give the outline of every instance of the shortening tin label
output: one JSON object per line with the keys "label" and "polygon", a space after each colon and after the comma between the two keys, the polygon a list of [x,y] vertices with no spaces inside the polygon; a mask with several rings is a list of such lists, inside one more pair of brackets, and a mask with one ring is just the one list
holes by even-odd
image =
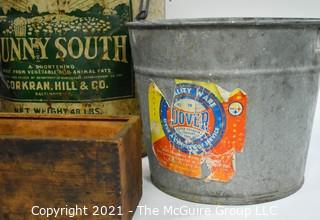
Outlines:
{"label": "shortening tin label", "polygon": [[61,102],[92,102],[134,97],[134,81],[129,46],[128,31],[124,24],[131,20],[131,0],[125,0],[40,0],[33,0],[15,1],[3,0],[0,5],[0,58],[3,78],[9,91],[5,98],[17,102],[48,102],[52,103]]}
{"label": "shortening tin label", "polygon": [[153,147],[153,151],[161,166],[162,166],[174,172],[190,177],[201,179],[218,181],[227,182],[231,180],[235,173],[235,153],[243,151],[245,140],[245,129],[247,105],[247,97],[244,91],[240,89],[236,89],[231,93],[212,83],[184,80],[176,80],[176,86],[174,91],[172,103],[168,103],[155,83],[151,82],[149,88],[149,102],[150,124],[152,136]]}

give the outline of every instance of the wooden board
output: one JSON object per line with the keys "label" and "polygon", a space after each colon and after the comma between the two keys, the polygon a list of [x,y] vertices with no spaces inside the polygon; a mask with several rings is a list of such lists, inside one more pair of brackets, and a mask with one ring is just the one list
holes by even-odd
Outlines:
{"label": "wooden board", "polygon": [[[51,116],[42,116],[38,118],[14,114],[6,115],[0,115],[0,219],[10,220],[27,219],[46,219],[31,215],[31,210],[34,205],[44,208],[53,208],[80,207],[86,206],[89,216],[76,216],[75,219],[130,219],[141,197],[141,188],[142,182],[141,177],[140,138],[139,121],[138,117],[115,117],[109,118],[89,117],[73,117],[69,116],[56,118]],[[108,215],[92,216],[94,210],[93,206],[106,207],[121,207],[123,215]],[[71,219],[67,215],[59,215],[57,219]]]}

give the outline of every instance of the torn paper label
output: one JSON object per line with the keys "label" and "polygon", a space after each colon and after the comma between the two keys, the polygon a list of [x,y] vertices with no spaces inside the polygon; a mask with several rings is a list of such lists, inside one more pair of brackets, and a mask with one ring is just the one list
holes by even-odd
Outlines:
{"label": "torn paper label", "polygon": [[153,151],[160,165],[172,171],[186,176],[205,180],[206,181],[216,181],[227,182],[231,180],[235,173],[235,153],[243,151],[245,140],[245,129],[247,105],[247,95],[240,89],[236,89],[231,93],[213,83],[185,80],[176,80],[172,103],[168,103],[155,83],[151,82],[149,86],[149,105],[150,123],[153,146]]}

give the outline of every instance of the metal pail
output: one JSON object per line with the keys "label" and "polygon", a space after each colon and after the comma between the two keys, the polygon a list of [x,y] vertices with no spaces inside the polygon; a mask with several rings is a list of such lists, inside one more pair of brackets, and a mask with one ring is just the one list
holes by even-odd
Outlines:
{"label": "metal pail", "polygon": [[148,152],[152,181],[158,188],[169,194],[182,199],[209,204],[251,204],[271,201],[285,197],[297,191],[303,184],[305,167],[319,85],[320,51],[319,19],[267,18],[214,18],[202,19],[165,20],[154,22],[139,21],[128,23],[137,85],[141,107],[145,142],[148,146]]}

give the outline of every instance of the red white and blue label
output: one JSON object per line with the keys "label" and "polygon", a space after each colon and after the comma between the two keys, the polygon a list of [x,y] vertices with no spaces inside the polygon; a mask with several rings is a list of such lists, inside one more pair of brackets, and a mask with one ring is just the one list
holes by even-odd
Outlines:
{"label": "red white and blue label", "polygon": [[224,109],[222,105],[212,92],[205,88],[194,84],[183,83],[176,86],[174,94],[173,107],[169,108],[168,104],[164,98],[162,98],[160,106],[160,115],[162,127],[167,137],[172,144],[183,152],[190,154],[201,154],[210,150],[216,146],[223,136],[226,124],[226,118]]}

